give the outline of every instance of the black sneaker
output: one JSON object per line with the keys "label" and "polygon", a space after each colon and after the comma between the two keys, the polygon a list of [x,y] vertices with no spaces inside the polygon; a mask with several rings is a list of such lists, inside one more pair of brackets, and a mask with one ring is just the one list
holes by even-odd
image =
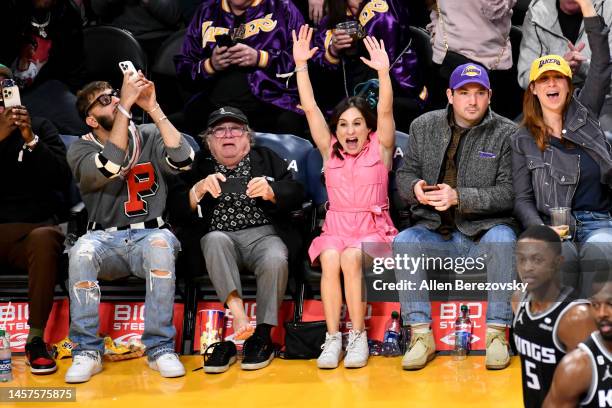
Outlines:
{"label": "black sneaker", "polygon": [[48,351],[47,346],[41,337],[34,337],[30,343],[26,344],[25,349],[27,359],[26,362],[30,367],[31,372],[34,374],[51,374],[57,370],[57,366],[54,360],[50,355]]}
{"label": "black sneaker", "polygon": [[204,371],[207,373],[222,373],[228,370],[230,366],[236,362],[237,358],[237,351],[233,342],[229,341],[223,341],[214,343],[208,346],[204,354]]}
{"label": "black sneaker", "polygon": [[270,338],[264,338],[255,333],[244,342],[243,349],[243,354],[244,356],[240,367],[244,370],[257,370],[265,367],[269,365],[273,359],[275,354],[273,345]]}

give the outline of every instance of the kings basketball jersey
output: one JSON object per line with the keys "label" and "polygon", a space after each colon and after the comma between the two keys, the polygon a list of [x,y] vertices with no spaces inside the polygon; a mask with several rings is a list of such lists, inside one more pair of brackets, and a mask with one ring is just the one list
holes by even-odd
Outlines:
{"label": "kings basketball jersey", "polygon": [[564,314],[574,305],[587,302],[583,300],[576,300],[577,297],[572,288],[563,287],[557,301],[546,311],[534,315],[530,310],[531,297],[527,292],[522,298],[513,323],[515,344],[520,357],[522,369],[522,383],[524,406],[536,408],[541,406],[551,385],[555,368],[566,353],[565,347],[558,338],[557,334],[559,322]]}
{"label": "kings basketball jersey", "polygon": [[577,347],[586,352],[590,359],[592,372],[591,383],[588,393],[581,403],[581,407],[597,408],[612,407],[612,354],[606,347],[600,333],[597,331],[592,333],[590,337]]}

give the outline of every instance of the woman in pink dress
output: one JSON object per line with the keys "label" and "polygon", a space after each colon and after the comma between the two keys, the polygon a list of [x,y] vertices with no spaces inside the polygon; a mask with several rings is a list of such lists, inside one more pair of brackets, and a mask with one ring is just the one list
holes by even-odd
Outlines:
{"label": "woman in pink dress", "polygon": [[323,233],[313,241],[308,253],[312,262],[319,261],[322,268],[321,293],[327,325],[327,333],[322,353],[317,362],[318,368],[336,368],[342,356],[342,339],[339,327],[342,299],[340,273],[344,278],[346,300],[352,324],[343,366],[354,368],[366,366],[369,353],[364,319],[365,305],[362,289],[362,243],[381,243],[384,247],[390,244],[397,233],[389,216],[388,201],[388,173],[391,168],[395,134],[393,114],[393,96],[389,68],[389,60],[383,42],[370,37],[363,39],[371,59],[360,58],[366,65],[377,71],[379,80],[379,99],[376,112],[372,111],[364,99],[356,97],[347,98],[336,107],[328,126],[322,113],[316,104],[307,69],[307,61],[317,52],[317,48],[310,48],[312,29],[302,25],[298,36],[293,32],[293,54],[296,65],[297,81],[301,104],[306,116],[313,139],[322,156],[329,202]]}

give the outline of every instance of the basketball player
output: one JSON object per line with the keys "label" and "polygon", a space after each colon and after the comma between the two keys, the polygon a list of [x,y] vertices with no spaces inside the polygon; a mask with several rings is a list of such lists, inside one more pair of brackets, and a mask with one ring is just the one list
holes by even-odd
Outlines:
{"label": "basketball player", "polygon": [[544,403],[544,408],[585,407],[612,407],[612,283],[609,278],[609,271],[602,271],[596,275],[593,285],[593,294],[590,298],[592,312],[598,328],[588,339],[579,344],[577,349],[566,355],[556,369],[551,389]]}
{"label": "basketball player", "polygon": [[555,368],[561,359],[567,352],[572,350],[594,330],[595,326],[586,300],[577,300],[577,295],[573,288],[561,286],[560,268],[564,259],[561,254],[561,242],[557,233],[548,226],[531,226],[518,238],[516,252],[516,265],[518,274],[522,281],[528,284],[525,293],[514,293],[512,305],[515,316],[513,324],[514,330],[514,340],[521,360],[523,397],[525,407],[541,407],[552,381]]}

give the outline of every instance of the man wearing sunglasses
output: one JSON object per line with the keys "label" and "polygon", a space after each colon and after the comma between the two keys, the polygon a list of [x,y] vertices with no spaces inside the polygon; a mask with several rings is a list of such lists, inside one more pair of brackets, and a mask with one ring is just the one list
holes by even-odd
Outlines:
{"label": "man wearing sunglasses", "polygon": [[[82,197],[88,212],[88,230],[70,251],[69,276],[71,307],[70,339],[79,344],[73,351],[73,362],[64,379],[69,383],[85,382],[102,370],[101,358],[104,348],[102,339],[98,337],[100,289],[97,279],[111,280],[133,274],[146,280],[145,325],[142,341],[146,347],[149,367],[160,372],[163,377],[184,376],[185,370],[174,351],[175,329],[172,322],[175,287],[175,258],[180,248],[178,240],[167,228],[162,218],[168,190],[166,176],[188,169],[195,154],[186,140],[169,121],[157,103],[154,84],[140,73],[124,75],[120,96],[107,82],[91,82],[77,94],[77,108],[91,132],[72,144],[68,152],[68,162],[80,188]],[[154,124],[135,126],[131,120],[130,110],[135,104],[147,112]]]}
{"label": "man wearing sunglasses", "polygon": [[[202,266],[197,264],[202,252],[206,268],[220,300],[227,305],[233,316],[234,339],[246,339],[243,349],[242,369],[255,370],[267,366],[275,356],[270,335],[271,327],[278,325],[278,310],[285,293],[289,266],[301,246],[300,234],[293,230],[289,216],[290,211],[300,208],[304,198],[302,185],[293,179],[286,162],[268,148],[253,145],[249,122],[245,114],[238,109],[226,106],[214,111],[209,117],[207,130],[202,134],[204,148],[196,157],[192,170],[182,175],[180,181],[173,186],[169,201],[170,212],[183,228],[182,240],[187,254],[190,249],[197,253],[187,258],[196,263],[189,269],[203,271]],[[254,273],[257,280],[257,323],[254,332],[243,306],[240,273],[244,270]],[[215,344],[210,358],[205,361],[205,372],[224,372],[235,359],[236,351],[234,344],[228,341]]]}

